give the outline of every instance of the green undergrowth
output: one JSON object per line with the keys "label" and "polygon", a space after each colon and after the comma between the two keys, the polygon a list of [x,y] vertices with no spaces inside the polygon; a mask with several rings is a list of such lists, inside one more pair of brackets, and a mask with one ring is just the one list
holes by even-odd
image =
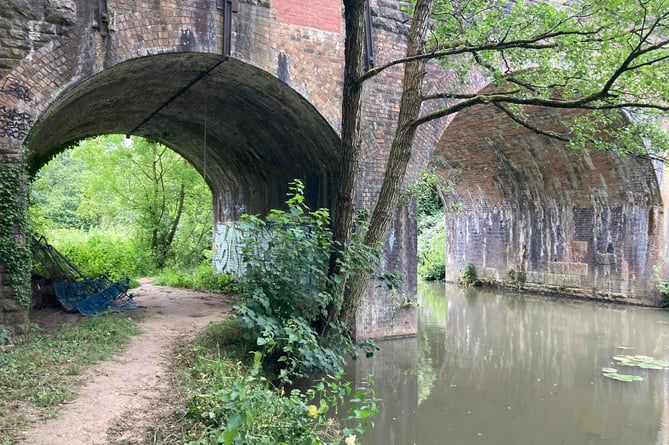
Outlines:
{"label": "green undergrowth", "polygon": [[[308,389],[302,390],[278,384],[263,374],[261,353],[247,353],[254,346],[243,339],[242,328],[237,320],[231,319],[210,325],[195,342],[187,346],[178,354],[180,371],[177,379],[182,390],[187,393],[187,412],[179,442],[194,445],[227,444],[283,444],[306,445],[358,443],[357,437],[377,410],[372,391],[362,388],[355,390],[339,376],[327,376],[318,380]],[[340,413],[346,399],[353,407],[346,413]],[[172,434],[171,443],[178,440]]]}
{"label": "green undergrowth", "polygon": [[123,349],[129,342],[130,338],[140,332],[137,322],[126,314],[114,314],[86,319],[79,324],[62,327],[53,335],[42,334],[35,324],[31,334],[18,340],[16,344],[4,347],[0,354],[0,444],[5,445],[11,444],[18,440],[24,427],[31,421],[44,416],[53,415],[55,407],[76,397],[74,388],[79,382],[79,375],[90,365],[109,358]]}
{"label": "green undergrowth", "polygon": [[206,259],[196,268],[192,269],[187,269],[176,267],[169,267],[164,269],[155,277],[154,284],[205,291],[213,291],[227,293],[235,293],[237,290],[237,283],[235,279],[232,275],[225,273],[217,273],[210,260]]}
{"label": "green undergrowth", "polygon": [[[337,292],[347,275],[358,269],[370,270],[375,258],[372,250],[354,241],[349,248],[340,250],[333,238],[327,209],[311,210],[305,205],[302,181],[291,181],[287,210],[271,210],[266,218],[246,214],[238,224],[243,235],[240,246],[245,272],[237,285],[240,303],[234,306],[235,317],[220,324],[212,325],[181,355],[179,386],[185,394],[186,422],[175,434],[167,424],[164,432],[154,431],[156,437],[182,436],[179,442],[197,445],[224,444],[228,445],[287,444],[295,445],[360,444],[358,438],[377,411],[373,390],[364,388],[353,389],[352,384],[342,379],[343,366],[348,357],[355,357],[361,352],[372,354],[376,347],[372,344],[354,345],[347,327],[340,321],[330,319],[328,310],[339,310],[341,301]],[[310,379],[315,375],[321,376],[308,389],[297,389],[294,384],[299,379]],[[341,274],[328,274],[331,259],[335,253]],[[344,405],[352,408],[342,413]]]}
{"label": "green undergrowth", "polygon": [[146,259],[140,248],[130,235],[122,231],[97,229],[88,231],[84,231],[68,229],[49,231],[48,240],[55,248],[78,268],[86,277],[95,278],[106,275],[113,281],[126,277],[142,276],[151,272],[151,268],[145,265],[149,263]]}

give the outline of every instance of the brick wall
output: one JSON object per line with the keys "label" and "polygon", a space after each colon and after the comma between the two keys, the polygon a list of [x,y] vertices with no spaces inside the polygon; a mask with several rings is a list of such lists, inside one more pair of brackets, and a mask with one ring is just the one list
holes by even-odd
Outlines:
{"label": "brick wall", "polygon": [[59,36],[66,35],[77,20],[76,7],[76,1],[38,1],[18,2],[10,0],[0,0],[0,9],[2,13],[0,17],[0,79],[2,79],[28,55],[38,50]]}
{"label": "brick wall", "polygon": [[342,0],[276,0],[272,2],[277,12],[277,19],[282,23],[311,28],[334,33],[340,33],[342,30]]}
{"label": "brick wall", "polygon": [[[452,187],[446,215],[447,239],[447,278],[456,282],[467,265],[473,265],[479,276],[514,286],[523,280],[525,288],[552,291],[582,296],[656,305],[659,301],[654,266],[661,263],[663,201],[654,164],[649,160],[597,151],[577,153],[567,149],[564,143],[516,127],[491,108],[480,106],[457,117],[446,131],[437,148],[433,163]],[[534,119],[554,130],[559,130],[559,120],[569,118],[569,114],[531,110]]]}

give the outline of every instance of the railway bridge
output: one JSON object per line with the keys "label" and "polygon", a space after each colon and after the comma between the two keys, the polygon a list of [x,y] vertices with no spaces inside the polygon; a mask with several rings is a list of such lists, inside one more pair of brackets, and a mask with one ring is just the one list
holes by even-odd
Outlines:
{"label": "railway bridge", "polygon": [[[18,266],[25,241],[24,210],[29,177],[56,154],[83,138],[103,134],[137,135],[159,141],[184,156],[202,175],[212,190],[219,266],[230,258],[225,244],[230,226],[243,213],[261,213],[283,204],[289,180],[302,178],[311,207],[332,205],[337,184],[344,35],[342,1],[333,0],[0,0],[0,238],[0,324],[21,329],[28,317],[17,297],[23,284]],[[659,302],[654,269],[666,255],[663,168],[647,160],[617,157],[610,153],[574,154],[557,142],[514,126],[484,106],[420,128],[406,184],[413,182],[420,169],[433,164],[452,186],[447,205],[447,278],[456,279],[468,265],[477,268],[479,276],[502,282],[557,289],[599,298],[612,298],[652,304]],[[398,108],[401,67],[394,67],[367,83],[364,90],[363,152],[357,204],[360,209],[371,207],[379,190]],[[402,56],[409,25],[398,0],[370,0],[368,62],[379,64]],[[386,294],[371,284],[357,319],[358,336],[376,337],[409,334],[416,328],[413,312],[401,308],[402,295]],[[405,272],[404,294],[413,297],[416,286],[416,227],[414,202],[408,193],[386,243],[383,268]],[[473,70],[464,80],[442,69],[430,89],[459,81],[463,91],[476,92],[486,87],[486,80]],[[561,120],[560,114],[546,113],[542,118],[548,123]]]}

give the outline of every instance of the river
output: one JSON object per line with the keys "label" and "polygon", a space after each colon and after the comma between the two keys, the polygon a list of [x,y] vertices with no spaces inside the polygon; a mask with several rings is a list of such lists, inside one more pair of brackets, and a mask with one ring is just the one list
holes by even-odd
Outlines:
{"label": "river", "polygon": [[[421,284],[419,291],[419,324],[417,337],[380,342],[381,351],[372,359],[360,359],[353,364],[356,381],[372,374],[381,412],[362,438],[362,445],[501,445],[587,445],[591,444],[622,445],[669,444],[669,371],[615,366],[612,357],[619,355],[644,355],[662,359],[669,359],[669,313],[661,310],[477,289],[461,289],[453,285]],[[620,382],[604,377],[601,369],[606,367],[617,367],[619,372],[644,377],[642,382]]]}

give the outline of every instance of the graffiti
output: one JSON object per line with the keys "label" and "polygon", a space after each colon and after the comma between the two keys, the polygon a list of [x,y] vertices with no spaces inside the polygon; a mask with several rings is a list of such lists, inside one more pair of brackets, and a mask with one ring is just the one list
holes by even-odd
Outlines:
{"label": "graffiti", "polygon": [[5,105],[0,105],[0,137],[7,137],[19,139],[24,138],[27,134],[33,121],[31,115],[27,113],[18,112],[16,109],[8,109]]}
{"label": "graffiti", "polygon": [[13,77],[8,76],[3,85],[0,89],[0,92],[6,93],[26,102],[30,102],[32,98],[30,91],[21,81]]}
{"label": "graffiti", "polygon": [[217,224],[214,239],[214,246],[213,261],[218,273],[226,272],[235,275],[240,275],[243,271],[242,263],[241,259],[240,242],[241,233],[236,227],[234,223],[226,223],[222,224]]}

